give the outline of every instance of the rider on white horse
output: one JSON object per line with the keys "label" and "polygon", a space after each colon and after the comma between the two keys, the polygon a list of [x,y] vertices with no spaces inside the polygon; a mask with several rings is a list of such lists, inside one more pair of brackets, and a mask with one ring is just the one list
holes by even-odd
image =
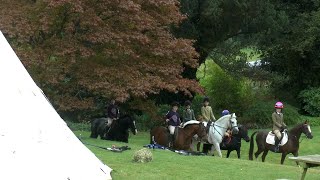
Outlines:
{"label": "rider on white horse", "polygon": [[209,106],[209,98],[207,97],[205,97],[203,101],[203,106],[201,108],[201,114],[206,122],[211,121],[216,121],[216,119],[213,113],[211,106]]}
{"label": "rider on white horse", "polygon": [[275,138],[275,147],[274,151],[277,152],[279,151],[279,144],[281,140],[282,136],[281,130],[282,131],[287,128],[286,124],[284,123],[282,110],[284,107],[282,102],[277,102],[275,105],[275,113],[274,111],[272,115],[273,125],[273,133],[275,134],[277,138]]}

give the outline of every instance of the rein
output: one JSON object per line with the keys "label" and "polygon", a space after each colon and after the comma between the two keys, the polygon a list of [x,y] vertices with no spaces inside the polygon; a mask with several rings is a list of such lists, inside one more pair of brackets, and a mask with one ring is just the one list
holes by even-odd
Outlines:
{"label": "rein", "polygon": [[[214,123],[209,126],[213,126],[213,127],[215,131],[213,132],[218,132],[218,133],[221,137],[225,137],[218,131],[217,130],[215,126],[225,129],[229,129],[216,124],[216,122],[214,122]],[[232,116],[230,116],[229,121],[230,125],[231,123],[230,124],[232,117]],[[239,127],[237,126],[231,126],[232,129],[236,127]]]}

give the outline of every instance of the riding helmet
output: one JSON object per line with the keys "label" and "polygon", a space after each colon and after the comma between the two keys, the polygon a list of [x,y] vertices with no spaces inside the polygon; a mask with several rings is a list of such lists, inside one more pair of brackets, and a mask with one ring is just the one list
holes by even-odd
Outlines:
{"label": "riding helmet", "polygon": [[276,102],[275,107],[277,109],[283,109],[284,107],[283,103],[279,101],[280,102]]}
{"label": "riding helmet", "polygon": [[209,98],[208,97],[204,97],[203,102],[209,102]]}
{"label": "riding helmet", "polygon": [[174,106],[178,106],[179,108],[179,103],[177,101],[173,101],[175,102],[172,102],[171,106],[174,107]]}
{"label": "riding helmet", "polygon": [[190,102],[192,101],[186,100],[184,105],[187,106],[191,106],[192,103]]}
{"label": "riding helmet", "polygon": [[224,116],[230,114],[229,110],[223,110],[222,112],[222,116]]}

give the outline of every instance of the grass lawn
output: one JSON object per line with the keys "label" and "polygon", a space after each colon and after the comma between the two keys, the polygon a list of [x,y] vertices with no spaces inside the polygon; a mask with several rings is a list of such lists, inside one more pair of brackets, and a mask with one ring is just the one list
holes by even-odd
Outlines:
{"label": "grass lawn", "polygon": [[[235,151],[231,153],[231,158],[227,159],[225,157],[226,152],[223,151],[224,158],[219,158],[215,156],[185,156],[174,153],[170,151],[162,150],[151,150],[153,154],[153,158],[152,162],[142,164],[132,162],[134,152],[144,147],[141,146],[149,143],[149,134],[145,132],[139,132],[136,136],[130,135],[129,144],[89,138],[89,132],[85,131],[75,131],[75,134],[80,137],[84,142],[105,147],[128,145],[133,149],[120,153],[116,153],[87,145],[88,148],[95,153],[98,158],[113,169],[112,176],[115,179],[191,179],[229,179],[250,180],[265,179],[269,180],[274,179],[299,179],[302,171],[301,167],[296,166],[294,162],[288,159],[289,155],[285,161],[285,165],[280,165],[281,154],[269,153],[266,158],[266,162],[262,163],[260,158],[256,161],[248,161],[248,155],[249,144],[242,140],[241,160],[237,159]],[[314,137],[312,140],[306,139],[303,134],[302,139],[300,146],[300,155],[320,154],[320,127],[313,127],[312,130]],[[320,168],[310,168],[305,179],[320,180]],[[249,131],[250,136],[253,131]]]}

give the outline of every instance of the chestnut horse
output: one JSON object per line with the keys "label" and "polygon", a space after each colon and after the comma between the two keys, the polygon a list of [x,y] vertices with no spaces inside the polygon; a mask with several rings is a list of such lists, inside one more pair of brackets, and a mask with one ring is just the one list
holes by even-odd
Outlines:
{"label": "chestnut horse", "polygon": [[[182,128],[178,126],[175,130],[175,136],[172,148],[178,150],[190,150],[191,140],[192,142],[192,137],[197,134],[200,138],[203,138],[207,136],[206,131],[204,124],[198,121],[192,120],[185,123]],[[160,145],[168,147],[169,145],[169,132],[167,128],[161,126],[153,128],[150,132],[150,143],[156,143]]]}
{"label": "chestnut horse", "polygon": [[[281,164],[283,164],[287,154],[291,153],[296,157],[298,156],[299,144],[299,140],[302,133],[303,133],[308,137],[306,138],[312,139],[313,137],[310,126],[306,121],[303,123],[299,124],[293,128],[288,132],[288,142],[279,148],[279,153],[282,153],[281,162]],[[251,136],[250,146],[249,153],[249,159],[253,161],[253,155],[254,143],[253,139],[255,134],[257,134],[256,137],[256,141],[258,148],[257,152],[255,154],[255,158],[256,158],[263,152],[262,158],[262,162],[266,161],[265,160],[266,155],[268,154],[269,150],[272,151],[274,150],[274,145],[271,145],[266,143],[266,139],[268,134],[268,132],[264,131],[255,131]]]}

